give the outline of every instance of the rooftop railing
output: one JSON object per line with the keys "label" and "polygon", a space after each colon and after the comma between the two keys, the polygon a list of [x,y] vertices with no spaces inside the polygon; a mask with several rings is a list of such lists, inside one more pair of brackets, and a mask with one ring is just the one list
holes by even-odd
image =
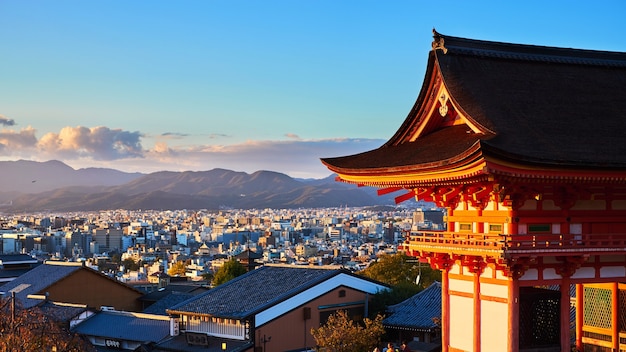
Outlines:
{"label": "rooftop railing", "polygon": [[421,250],[433,252],[443,252],[459,254],[500,253],[503,258],[509,255],[549,255],[553,254],[566,255],[576,255],[582,253],[591,254],[626,253],[626,233],[614,234],[520,234],[513,235],[497,234],[483,234],[433,231],[427,232],[412,232],[408,235],[404,244],[405,250]]}

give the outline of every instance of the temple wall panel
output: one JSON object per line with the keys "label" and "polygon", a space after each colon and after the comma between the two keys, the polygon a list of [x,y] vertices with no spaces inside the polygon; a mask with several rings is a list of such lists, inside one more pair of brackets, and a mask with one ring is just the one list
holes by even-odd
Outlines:
{"label": "temple wall panel", "polygon": [[450,296],[450,346],[457,349],[465,351],[473,351],[473,343],[474,329],[472,328],[473,324],[473,299],[468,297]]}
{"label": "temple wall panel", "polygon": [[542,275],[544,280],[558,280],[562,279],[562,276],[556,273],[556,270],[553,268],[547,268],[542,271]]}
{"label": "temple wall panel", "polygon": [[553,256],[547,256],[542,258],[544,264],[559,264],[562,263]]}
{"label": "temple wall panel", "polygon": [[[493,351],[491,352],[507,351],[508,321],[509,312],[508,311],[508,305],[505,303],[489,301],[481,301],[481,316],[483,317],[481,320],[481,351],[486,352]],[[502,338],[493,338],[497,336]]]}
{"label": "temple wall panel", "polygon": [[603,200],[578,200],[570,210],[606,210],[606,202]]}
{"label": "temple wall panel", "polygon": [[594,259],[596,258],[598,259],[600,263],[608,263],[625,262],[626,259],[624,255],[603,255],[601,256],[593,257]]}
{"label": "temple wall panel", "polygon": [[526,200],[522,206],[520,206],[519,210],[537,210],[537,201],[535,200]]}
{"label": "temple wall panel", "polygon": [[485,267],[485,268],[482,274],[481,275],[481,279],[482,277],[489,278],[495,278],[497,274],[494,272],[496,271],[494,268],[490,267]]}
{"label": "temple wall panel", "polygon": [[571,278],[573,279],[594,278],[595,278],[596,274],[596,272],[595,268],[591,267],[581,267],[573,274]]}
{"label": "temple wall panel", "polygon": [[523,281],[538,280],[539,278],[539,273],[537,269],[531,268],[532,269],[528,269],[519,280],[519,281]]}
{"label": "temple wall panel", "polygon": [[463,272],[463,268],[458,263],[454,263],[449,270],[451,275],[457,273],[455,274],[461,275]]}
{"label": "temple wall panel", "polygon": [[608,267],[604,267],[600,268],[600,277],[603,278],[614,278],[612,277],[624,278],[626,275],[626,267],[622,266],[606,266]]}
{"label": "temple wall panel", "polygon": [[500,284],[483,283],[481,281],[480,289],[481,295],[499,298],[508,299],[508,287],[507,282],[502,282],[504,283]]}
{"label": "temple wall panel", "polygon": [[611,203],[611,208],[615,210],[626,210],[626,200],[613,200]]}
{"label": "temple wall panel", "polygon": [[466,277],[458,275],[450,275],[449,286],[449,290],[458,292],[463,293],[469,293],[473,294],[474,290],[474,286],[472,278],[468,276]]}
{"label": "temple wall panel", "polygon": [[557,211],[561,210],[561,208],[555,205],[553,200],[543,200],[542,203],[542,210],[547,211]]}
{"label": "temple wall panel", "polygon": [[496,279],[507,280],[509,279],[505,274],[504,272],[500,270],[496,270],[496,274],[495,277]]}

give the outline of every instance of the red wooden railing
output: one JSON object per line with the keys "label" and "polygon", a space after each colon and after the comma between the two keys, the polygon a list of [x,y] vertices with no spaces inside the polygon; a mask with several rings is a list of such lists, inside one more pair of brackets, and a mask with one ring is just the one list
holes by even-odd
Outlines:
{"label": "red wooden railing", "polygon": [[568,252],[626,253],[626,233],[614,234],[556,234],[518,235],[460,233],[452,232],[411,232],[407,237],[403,247],[406,250],[416,250],[420,249],[438,252],[454,252],[453,247],[461,251],[491,252],[498,251],[505,253],[546,253],[558,252],[564,254]]}

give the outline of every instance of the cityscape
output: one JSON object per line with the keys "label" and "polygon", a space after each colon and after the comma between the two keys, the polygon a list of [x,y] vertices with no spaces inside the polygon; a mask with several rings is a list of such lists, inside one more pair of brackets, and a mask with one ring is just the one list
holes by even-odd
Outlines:
{"label": "cityscape", "polygon": [[[12,292],[24,307],[39,307],[49,314],[50,304],[74,332],[79,333],[100,351],[112,347],[130,350],[147,347],[143,330],[135,328],[120,334],[118,325],[104,330],[101,325],[93,332],[89,324],[111,324],[111,319],[126,319],[119,324],[151,326],[151,348],[156,351],[194,351],[198,348],[229,346],[227,350],[239,350],[250,343],[259,345],[258,339],[250,340],[250,330],[239,331],[244,322],[233,322],[235,331],[227,334],[198,335],[188,331],[181,342],[170,336],[173,324],[181,324],[185,317],[173,318],[170,308],[196,298],[199,294],[211,289],[221,268],[236,259],[249,273],[265,274],[260,268],[269,270],[306,271],[316,268],[318,272],[359,273],[383,257],[400,255],[399,248],[410,232],[419,230],[440,231],[445,229],[445,210],[436,208],[430,203],[420,202],[418,207],[377,206],[362,208],[281,209],[222,210],[215,212],[204,210],[141,211],[117,210],[94,212],[77,212],[53,216],[45,214],[15,215],[4,214],[1,218],[0,288],[6,298]],[[87,289],[77,284],[66,286],[69,279],[61,274],[60,281],[38,285],[31,281],[60,275],[56,272],[46,273],[59,265],[65,269],[84,269],[123,284],[132,292],[131,303],[120,297],[110,288],[101,287],[111,295],[99,300],[107,305],[95,307]],[[430,333],[412,343],[411,347],[437,349],[437,327],[433,325]],[[78,299],[66,303],[73,294],[62,291],[81,291]],[[275,337],[271,346],[290,344]],[[421,269],[416,276],[408,280],[419,284]],[[388,287],[378,283],[372,294]],[[102,286],[91,278],[84,278],[91,285]],[[312,337],[304,341],[314,347]],[[344,291],[351,284],[341,283]],[[431,295],[440,292],[431,288]],[[95,323],[102,318],[106,323]],[[287,275],[281,272],[269,275]]]}
{"label": "cityscape", "polygon": [[523,2],[313,1],[79,1],[3,0],[0,4],[2,59],[0,94],[0,351],[25,352],[608,352],[626,351],[626,42],[626,2],[619,0],[592,2]]}

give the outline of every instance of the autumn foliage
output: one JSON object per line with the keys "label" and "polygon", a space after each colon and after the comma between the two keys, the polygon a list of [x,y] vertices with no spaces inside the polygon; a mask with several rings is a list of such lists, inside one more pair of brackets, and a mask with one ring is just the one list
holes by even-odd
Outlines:
{"label": "autumn foliage", "polygon": [[342,310],[330,316],[326,324],[316,329],[312,329],[311,332],[316,342],[318,351],[335,352],[359,352],[368,351],[379,344],[382,336],[385,332],[382,323],[383,318],[380,314],[373,319],[364,319],[362,324],[351,320],[347,312]]}
{"label": "autumn foliage", "polygon": [[14,303],[12,299],[4,299],[0,301],[0,351],[5,352],[21,352],[44,351],[71,352],[96,351],[90,343],[79,336],[70,332],[63,328],[60,324],[44,314],[36,307],[25,309]]}

